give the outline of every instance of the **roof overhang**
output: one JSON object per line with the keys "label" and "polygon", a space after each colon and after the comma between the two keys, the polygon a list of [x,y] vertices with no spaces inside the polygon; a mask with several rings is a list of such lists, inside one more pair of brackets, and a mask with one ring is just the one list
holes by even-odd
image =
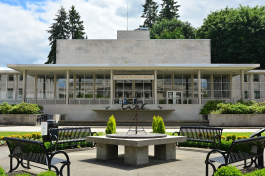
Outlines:
{"label": "roof overhang", "polygon": [[105,72],[110,70],[119,71],[141,71],[145,70],[145,71],[157,69],[159,73],[160,72],[185,73],[196,73],[200,69],[202,73],[206,74],[210,73],[223,74],[239,74],[241,69],[245,73],[256,68],[260,67],[260,64],[9,64],[6,66],[19,72],[23,72],[23,70],[28,70],[28,74],[33,73],[39,74],[44,73],[42,74],[49,73],[65,73],[65,70],[69,70],[75,72]]}

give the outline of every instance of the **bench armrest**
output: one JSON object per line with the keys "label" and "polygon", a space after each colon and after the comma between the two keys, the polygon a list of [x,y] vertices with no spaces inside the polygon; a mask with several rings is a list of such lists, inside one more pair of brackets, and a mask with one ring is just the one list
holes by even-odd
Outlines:
{"label": "bench armrest", "polygon": [[91,136],[93,136],[95,133],[98,137],[99,136],[97,132],[91,132]]}
{"label": "bench armrest", "polygon": [[207,154],[206,161],[204,162],[208,162],[209,160],[210,155],[213,153],[218,153],[222,154],[222,155],[226,161],[227,152],[219,150],[220,149],[214,149],[212,150]]}
{"label": "bench armrest", "polygon": [[173,132],[172,136],[174,136],[174,134],[177,134],[179,137],[179,132],[175,131],[176,132]]}
{"label": "bench armrest", "polygon": [[50,160],[51,161],[53,157],[57,154],[61,154],[65,155],[67,163],[67,164],[71,164],[70,163],[69,157],[67,153],[63,151],[56,151],[52,153],[51,153],[49,158]]}

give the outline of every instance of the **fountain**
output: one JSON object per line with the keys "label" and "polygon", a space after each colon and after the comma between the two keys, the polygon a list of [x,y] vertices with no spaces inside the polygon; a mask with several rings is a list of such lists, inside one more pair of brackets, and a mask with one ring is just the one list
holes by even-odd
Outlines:
{"label": "fountain", "polygon": [[[141,126],[142,129],[138,129],[138,116],[137,111],[139,107],[137,100],[137,98],[136,98],[135,109],[135,119],[132,120],[135,120],[135,126],[131,126],[128,131],[127,133],[108,134],[107,133],[106,137],[115,138],[124,138],[137,139],[142,138],[140,139],[149,138],[160,138],[168,136],[166,134],[154,133],[146,133],[143,127]],[[143,104],[141,101],[142,107],[141,107],[142,109],[145,104]],[[128,133],[132,131],[136,132],[134,133]],[[137,132],[141,132],[140,131],[145,133],[139,133]],[[135,127],[135,129],[132,129],[132,127]]]}

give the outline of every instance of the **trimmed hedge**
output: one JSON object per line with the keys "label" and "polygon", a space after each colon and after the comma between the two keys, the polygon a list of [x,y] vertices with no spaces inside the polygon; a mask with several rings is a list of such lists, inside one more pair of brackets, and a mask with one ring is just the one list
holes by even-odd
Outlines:
{"label": "trimmed hedge", "polygon": [[41,114],[43,110],[43,106],[35,104],[26,103],[24,102],[20,104],[16,105],[10,105],[6,102],[4,102],[4,103],[0,105],[0,114]]}
{"label": "trimmed hedge", "polygon": [[234,166],[228,165],[229,166],[225,166],[218,169],[214,175],[215,176],[264,176],[265,174],[265,169],[256,170],[251,172],[252,173],[242,174],[241,171]]}
{"label": "trimmed hedge", "polygon": [[244,101],[240,99],[235,104],[229,103],[224,103],[224,100],[210,100],[205,104],[201,110],[200,114],[265,114],[265,102],[257,103],[254,101],[250,101],[244,102]]}
{"label": "trimmed hedge", "polygon": [[157,117],[155,116],[153,117],[152,128],[154,133],[160,133],[165,134],[165,127],[162,117],[158,116]]}
{"label": "trimmed hedge", "polygon": [[116,122],[114,116],[112,115],[109,119],[108,124],[107,122],[107,126],[105,132],[107,134],[114,134],[116,131]]}

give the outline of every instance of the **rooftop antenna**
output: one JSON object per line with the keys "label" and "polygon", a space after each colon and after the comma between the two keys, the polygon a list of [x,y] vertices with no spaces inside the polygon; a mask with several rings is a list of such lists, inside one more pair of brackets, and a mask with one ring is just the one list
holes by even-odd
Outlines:
{"label": "rooftop antenna", "polygon": [[128,30],[128,0],[127,2],[127,32]]}

